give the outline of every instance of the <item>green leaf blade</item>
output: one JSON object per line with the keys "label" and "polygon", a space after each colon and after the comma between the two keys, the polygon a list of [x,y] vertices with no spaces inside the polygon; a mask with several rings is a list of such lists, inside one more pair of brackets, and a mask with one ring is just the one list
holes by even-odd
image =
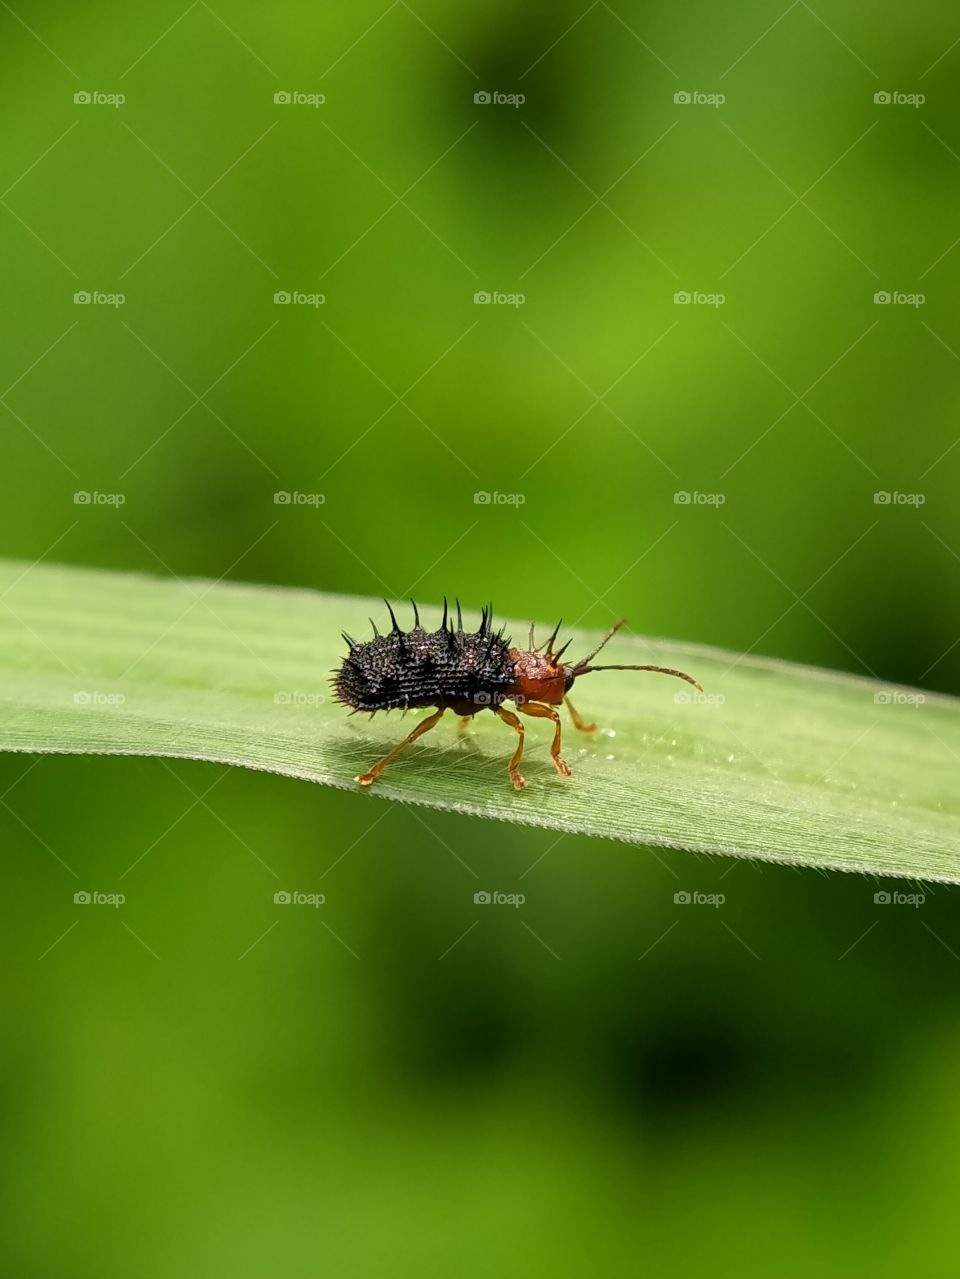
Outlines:
{"label": "green leaf blade", "polygon": [[[702,700],[687,684],[661,675],[612,671],[585,676],[574,689],[578,710],[599,725],[596,735],[579,734],[564,714],[564,754],[575,775],[560,779],[549,762],[550,724],[528,719],[523,768],[529,787],[514,792],[505,767],[516,739],[493,715],[482,713],[462,740],[452,714],[400,756],[368,792],[353,780],[406,735],[418,715],[352,716],[333,702],[328,680],[343,655],[342,629],[361,638],[385,612],[380,601],[258,586],[178,580],[0,561],[0,749],[14,751],[162,755],[224,762],[356,790],[358,804],[378,797],[636,843],[752,857],[795,864],[960,883],[960,701],[815,669],[696,646],[620,634],[610,643],[604,660],[667,665],[689,671],[708,691]],[[575,636],[568,657],[585,653],[599,638],[595,632],[564,631]],[[528,622],[507,625],[517,644],[525,646]],[[439,624],[439,610],[422,609],[425,626]]]}

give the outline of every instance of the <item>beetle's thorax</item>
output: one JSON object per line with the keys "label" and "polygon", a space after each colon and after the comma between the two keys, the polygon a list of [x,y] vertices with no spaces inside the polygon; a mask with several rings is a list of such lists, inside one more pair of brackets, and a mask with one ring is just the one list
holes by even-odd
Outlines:
{"label": "beetle's thorax", "polygon": [[566,690],[565,667],[557,666],[546,654],[535,651],[511,649],[510,656],[514,663],[516,674],[515,681],[509,692],[510,698],[520,701],[535,701],[558,705],[562,703]]}

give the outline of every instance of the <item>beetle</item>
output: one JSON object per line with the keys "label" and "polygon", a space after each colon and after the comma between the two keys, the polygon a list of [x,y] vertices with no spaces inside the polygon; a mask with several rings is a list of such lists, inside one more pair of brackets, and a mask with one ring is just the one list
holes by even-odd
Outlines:
{"label": "beetle", "polygon": [[394,749],[354,780],[369,787],[403,748],[434,727],[448,709],[458,714],[462,731],[481,710],[491,710],[518,734],[518,744],[508,766],[511,781],[518,790],[527,786],[519,768],[524,748],[524,726],[517,714],[502,703],[510,700],[520,714],[554,721],[551,756],[558,773],[567,778],[572,772],[561,756],[561,720],[556,707],[565,704],[578,731],[593,732],[597,725],[585,723],[570,701],[569,692],[578,677],[600,670],[655,671],[685,680],[702,692],[702,687],[693,677],[681,671],[653,665],[593,665],[593,659],[626,622],[618,620],[590,654],[574,663],[560,661],[571,641],[555,651],[560,622],[543,645],[536,645],[531,624],[528,649],[513,648],[503,629],[493,631],[493,606],[484,607],[478,631],[464,631],[461,604],[456,600],[456,628],[445,597],[441,626],[435,631],[424,630],[414,601],[414,628],[402,631],[391,605],[385,600],[392,624],[390,632],[381,635],[372,619],[374,638],[360,643],[343,632],[349,650],[332,679],[336,701],[351,707],[353,713],[432,707],[436,710],[420,722]]}

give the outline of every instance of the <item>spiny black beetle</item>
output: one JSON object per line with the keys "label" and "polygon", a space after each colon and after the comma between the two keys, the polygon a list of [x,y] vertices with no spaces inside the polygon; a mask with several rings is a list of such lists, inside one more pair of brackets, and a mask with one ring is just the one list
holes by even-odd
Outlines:
{"label": "spiny black beetle", "polygon": [[456,601],[456,628],[449,616],[445,598],[442,619],[436,632],[423,629],[415,602],[413,629],[403,632],[390,605],[386,603],[393,627],[382,636],[371,618],[374,638],[360,643],[343,633],[349,650],[333,680],[337,701],[364,712],[433,707],[435,712],[421,721],[405,739],[356,781],[369,786],[404,747],[434,727],[448,709],[460,716],[462,730],[479,711],[491,710],[518,733],[518,745],[509,765],[510,779],[518,790],[527,785],[519,770],[524,745],[524,727],[516,713],[504,708],[503,701],[511,701],[522,715],[551,719],[555,726],[551,755],[559,774],[569,777],[571,770],[560,755],[561,723],[555,707],[565,702],[576,729],[592,733],[597,725],[584,723],[567,696],[577,677],[599,670],[651,671],[676,676],[702,691],[700,683],[682,671],[650,665],[591,665],[593,659],[625,622],[617,621],[593,652],[574,664],[560,662],[569,643],[554,651],[560,622],[545,643],[537,647],[531,625],[528,649],[513,648],[501,630],[492,630],[492,604],[483,610],[479,630],[464,632],[460,603]]}

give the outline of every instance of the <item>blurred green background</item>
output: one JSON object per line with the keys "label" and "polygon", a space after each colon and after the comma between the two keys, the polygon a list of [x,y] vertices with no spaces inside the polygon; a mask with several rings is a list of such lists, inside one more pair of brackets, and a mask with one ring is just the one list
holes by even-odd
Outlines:
{"label": "blurred green background", "polygon": [[[623,613],[638,629],[960,692],[958,474],[960,27],[953,5],[569,3],[157,3],[19,1],[0,5],[0,231],[6,304],[0,313],[1,547],[11,557],[439,600],[446,593],[514,615],[601,627]],[[874,882],[617,846],[417,810],[198,763],[9,757],[0,758],[4,957],[2,1132],[8,1273],[56,1275],[433,1275],[630,1273],[941,1274],[955,1251],[951,1188],[959,1171],[957,895],[927,888],[919,906],[877,905]],[[524,894],[518,909],[474,905],[478,890]],[[277,890],[325,894],[324,907],[274,905]],[[125,894],[122,907],[74,905],[76,890]],[[675,905],[686,890],[724,895],[719,908]]]}

